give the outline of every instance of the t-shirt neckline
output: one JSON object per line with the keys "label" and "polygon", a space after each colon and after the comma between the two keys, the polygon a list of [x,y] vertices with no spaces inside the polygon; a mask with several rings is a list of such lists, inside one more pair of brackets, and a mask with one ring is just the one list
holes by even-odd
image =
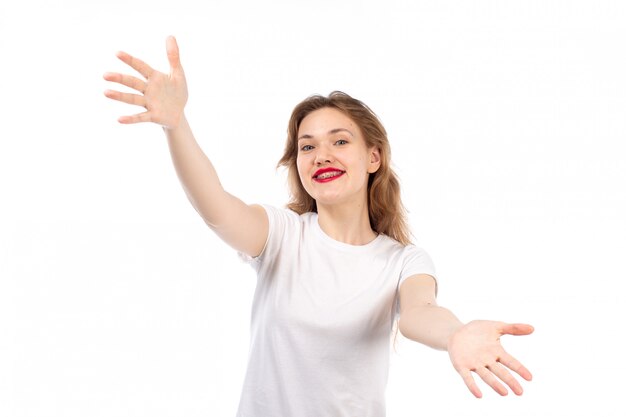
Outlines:
{"label": "t-shirt neckline", "polygon": [[366,252],[380,243],[384,238],[382,234],[378,234],[373,240],[363,245],[353,245],[336,240],[325,233],[319,224],[319,218],[317,213],[313,212],[311,218],[311,222],[312,228],[317,236],[325,243],[339,249],[346,251],[358,253],[359,252]]}

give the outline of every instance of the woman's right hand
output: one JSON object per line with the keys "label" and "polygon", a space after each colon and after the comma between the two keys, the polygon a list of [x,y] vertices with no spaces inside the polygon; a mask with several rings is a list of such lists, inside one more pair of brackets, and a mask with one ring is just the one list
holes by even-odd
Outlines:
{"label": "woman's right hand", "polygon": [[122,116],[117,120],[121,123],[128,124],[146,122],[154,122],[168,129],[177,128],[182,119],[188,96],[186,80],[180,61],[178,46],[174,37],[170,36],[166,41],[166,47],[167,55],[170,66],[170,74],[165,74],[155,70],[144,62],[124,52],[118,52],[117,57],[142,75],[144,80],[130,75],[115,73],[104,73],[104,80],[118,83],[136,90],[139,94],[121,92],[113,90],[105,90],[106,97],[126,103],[144,107],[147,111],[129,116]]}

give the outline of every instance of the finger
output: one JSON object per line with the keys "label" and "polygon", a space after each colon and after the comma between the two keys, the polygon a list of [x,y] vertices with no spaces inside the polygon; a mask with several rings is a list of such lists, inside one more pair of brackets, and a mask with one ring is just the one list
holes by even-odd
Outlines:
{"label": "finger", "polygon": [[508,392],[504,386],[496,379],[494,375],[490,370],[485,367],[479,367],[474,371],[479,375],[483,381],[493,388],[497,393],[503,396],[507,396]]}
{"label": "finger", "polygon": [[169,63],[172,71],[181,69],[179,49],[175,37],[169,36],[166,40],[166,50]]}
{"label": "finger", "polygon": [[501,332],[502,334],[519,335],[527,335],[533,333],[534,327],[530,325],[526,324],[518,323],[512,324],[506,324],[502,327]]}
{"label": "finger", "polygon": [[129,116],[122,116],[118,118],[118,122],[124,124],[132,124],[137,123],[148,122],[152,121],[148,111]]}
{"label": "finger", "polygon": [[508,353],[504,353],[499,359],[498,361],[505,366],[512,370],[518,374],[523,378],[528,381],[532,381],[532,375],[528,369],[524,366],[516,359]]}
{"label": "finger", "polygon": [[147,79],[154,71],[150,66],[141,60],[130,55],[122,51],[117,53],[117,57],[125,63],[130,66],[137,71]]}
{"label": "finger", "polygon": [[115,73],[105,73],[103,77],[105,80],[118,83],[126,86],[136,90],[142,93],[145,93],[146,84],[144,81],[137,78],[133,76],[123,74]]}
{"label": "finger", "polygon": [[490,371],[501,380],[507,384],[516,395],[522,395],[523,391],[522,387],[518,381],[510,374],[504,366],[497,362],[487,366]]}
{"label": "finger", "polygon": [[464,382],[472,394],[477,398],[482,398],[482,393],[475,382],[469,370],[464,370],[459,372]]}
{"label": "finger", "polygon": [[112,90],[106,90],[104,94],[106,97],[129,104],[141,106],[145,107],[146,103],[144,96],[135,94],[128,93],[124,93]]}

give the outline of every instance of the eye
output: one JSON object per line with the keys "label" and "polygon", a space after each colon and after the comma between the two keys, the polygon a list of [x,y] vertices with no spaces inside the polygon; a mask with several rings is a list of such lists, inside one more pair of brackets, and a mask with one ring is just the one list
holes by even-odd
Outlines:
{"label": "eye", "polygon": [[312,147],[314,146],[309,145],[305,145],[300,148],[301,151],[308,151],[314,148]]}
{"label": "eye", "polygon": [[348,143],[348,141],[344,139],[341,139],[337,140],[335,144],[338,145],[344,145]]}

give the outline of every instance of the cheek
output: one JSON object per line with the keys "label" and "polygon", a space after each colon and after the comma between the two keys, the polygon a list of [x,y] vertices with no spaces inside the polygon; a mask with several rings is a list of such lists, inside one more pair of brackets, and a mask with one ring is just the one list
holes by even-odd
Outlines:
{"label": "cheek", "polygon": [[361,153],[357,155],[354,155],[350,158],[346,158],[346,163],[353,165],[351,166],[358,167],[360,171],[361,170],[366,169],[367,165],[367,155],[361,154]]}
{"label": "cheek", "polygon": [[303,159],[303,158],[298,157],[296,161],[296,166],[299,177],[302,178],[303,174],[305,171],[305,162]]}

